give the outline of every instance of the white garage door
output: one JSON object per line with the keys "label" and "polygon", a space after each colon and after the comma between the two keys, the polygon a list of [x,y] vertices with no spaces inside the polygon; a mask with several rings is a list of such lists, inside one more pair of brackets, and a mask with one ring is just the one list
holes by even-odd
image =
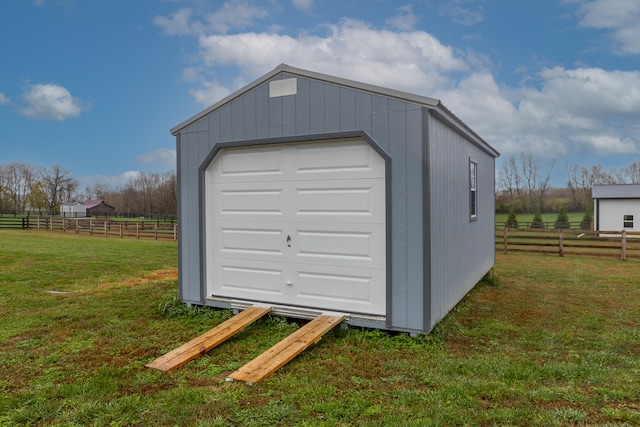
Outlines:
{"label": "white garage door", "polygon": [[374,315],[385,315],[386,290],[385,164],[383,160],[364,140],[346,140],[232,148],[222,149],[206,172],[206,206],[207,290],[210,296]]}

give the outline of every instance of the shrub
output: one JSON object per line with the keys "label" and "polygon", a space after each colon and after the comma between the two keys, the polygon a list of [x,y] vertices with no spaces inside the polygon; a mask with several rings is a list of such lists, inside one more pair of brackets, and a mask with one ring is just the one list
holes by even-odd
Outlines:
{"label": "shrub", "polygon": [[505,224],[506,227],[511,228],[519,228],[518,220],[517,220],[515,208],[512,208],[509,213],[509,215]]}
{"label": "shrub", "polygon": [[587,211],[584,216],[580,224],[581,229],[584,230],[590,230],[591,228],[591,223],[593,219],[593,216],[591,212]]}
{"label": "shrub", "polygon": [[555,229],[565,229],[570,228],[569,219],[564,207],[561,207],[557,216],[556,219],[554,226]]}
{"label": "shrub", "polygon": [[537,210],[534,215],[534,216],[532,220],[531,228],[545,228],[545,225],[542,219],[542,218],[541,214],[539,210]]}

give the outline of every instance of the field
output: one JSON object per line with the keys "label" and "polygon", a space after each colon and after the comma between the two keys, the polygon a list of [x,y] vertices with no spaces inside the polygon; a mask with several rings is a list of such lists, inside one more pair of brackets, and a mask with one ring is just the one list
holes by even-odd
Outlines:
{"label": "field", "polygon": [[563,257],[532,254],[498,254],[495,275],[479,284],[428,336],[412,337],[373,330],[352,329],[331,331],[317,344],[270,377],[252,387],[224,381],[227,375],[299,327],[295,322],[273,316],[261,320],[225,344],[176,371],[165,373],[144,368],[144,364],[227,319],[231,312],[187,307],[176,301],[176,242],[91,237],[31,230],[1,230],[0,235],[0,426],[116,426],[139,425],[251,426],[298,425],[306,426],[579,425],[640,425],[640,262],[594,257]]}

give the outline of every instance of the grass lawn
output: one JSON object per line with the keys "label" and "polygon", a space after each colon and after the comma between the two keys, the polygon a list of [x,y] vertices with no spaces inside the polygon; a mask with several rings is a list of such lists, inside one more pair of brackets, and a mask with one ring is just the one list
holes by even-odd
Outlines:
{"label": "grass lawn", "polygon": [[187,307],[177,302],[176,242],[98,238],[47,232],[2,230],[0,234],[0,426],[109,426],[142,425],[249,426],[300,425],[304,426],[583,425],[640,425],[640,263],[607,258],[546,256],[531,254],[498,254],[494,279],[479,284],[428,336],[416,337],[362,329],[335,330],[269,378],[253,386],[224,382],[227,375],[296,329],[298,324],[276,316],[264,318],[222,346],[169,374],[144,368],[144,364],[227,319],[231,312]]}

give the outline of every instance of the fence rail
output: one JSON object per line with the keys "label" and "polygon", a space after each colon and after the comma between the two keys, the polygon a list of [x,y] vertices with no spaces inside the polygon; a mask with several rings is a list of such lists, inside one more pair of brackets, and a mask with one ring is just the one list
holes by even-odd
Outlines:
{"label": "fence rail", "polygon": [[6,216],[4,217],[0,217],[0,229],[4,229],[8,228],[13,229],[24,229],[28,228],[28,221],[26,217],[10,216]]}
{"label": "fence rail", "polygon": [[619,256],[622,261],[631,258],[640,258],[640,232],[633,232],[625,230],[615,230],[599,231],[564,229],[543,229],[501,228],[497,227],[496,232],[496,250],[501,250],[505,253],[512,252],[523,252],[557,254],[561,256],[568,255]]}
{"label": "fence rail", "polygon": [[107,219],[77,218],[41,217],[26,217],[27,228],[42,230],[59,231],[78,234],[83,233],[96,236],[143,239],[143,238],[159,240],[177,240],[178,232],[178,228],[177,223],[146,222],[115,221]]}

